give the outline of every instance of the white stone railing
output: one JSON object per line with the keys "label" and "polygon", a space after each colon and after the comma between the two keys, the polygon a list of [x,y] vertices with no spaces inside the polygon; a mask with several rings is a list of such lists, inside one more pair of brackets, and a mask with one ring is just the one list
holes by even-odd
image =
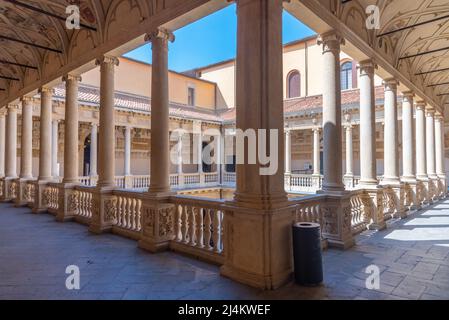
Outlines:
{"label": "white stone railing", "polygon": [[179,179],[179,175],[177,174],[171,174],[169,178],[170,184],[170,186],[174,187],[178,187],[180,183]]}
{"label": "white stone railing", "polygon": [[363,190],[359,190],[357,191],[353,191],[350,199],[351,209],[351,227],[353,234],[357,234],[365,230],[367,226],[370,221],[370,198],[365,195]]}
{"label": "white stone railing", "polygon": [[116,196],[115,202],[116,204],[114,217],[113,222],[113,232],[117,233],[136,240],[140,239],[141,224],[142,208],[142,202],[141,198],[143,194],[142,192],[137,192],[118,190],[114,190],[112,194]]}
{"label": "white stone railing", "polygon": [[223,175],[223,184],[226,185],[235,185],[236,181],[236,174],[231,172],[224,172]]}
{"label": "white stone railing", "polygon": [[131,175],[132,183],[132,188],[137,189],[139,189],[148,188],[150,184],[150,176],[148,175],[133,175],[132,177]]}
{"label": "white stone railing", "polygon": [[223,253],[223,236],[224,200],[209,199],[177,195],[171,198],[170,202],[175,205],[175,222],[174,229],[175,237],[170,246],[173,250],[187,253],[201,258],[214,263],[222,264],[224,260]]}
{"label": "white stone railing", "polygon": [[199,185],[200,183],[200,174],[198,173],[185,173],[184,175],[183,173],[184,181],[184,185],[188,185],[186,186],[193,185]]}
{"label": "white stone railing", "polygon": [[116,187],[124,189],[126,187],[125,180],[125,176],[115,176],[114,180],[115,184]]}
{"label": "white stone railing", "polygon": [[211,185],[209,184],[215,184],[215,185],[219,183],[219,177],[218,173],[204,173],[204,178],[205,184]]}
{"label": "white stone railing", "polygon": [[81,223],[88,224],[92,216],[92,200],[94,188],[92,187],[80,186],[75,187],[76,193],[76,202],[75,219]]}
{"label": "white stone railing", "polygon": [[81,178],[80,176],[78,180],[81,185],[87,186],[91,186],[91,177],[89,176],[82,176]]}
{"label": "white stone railing", "polygon": [[45,207],[46,205],[48,212],[49,212],[53,214],[57,214],[58,209],[59,205],[59,189],[57,183],[48,183],[45,188],[43,192],[43,203]]}

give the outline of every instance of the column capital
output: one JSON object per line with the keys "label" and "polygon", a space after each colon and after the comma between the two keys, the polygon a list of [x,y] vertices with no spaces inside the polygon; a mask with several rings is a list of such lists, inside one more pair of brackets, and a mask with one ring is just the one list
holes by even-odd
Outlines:
{"label": "column capital", "polygon": [[331,51],[334,52],[339,52],[340,50],[340,46],[344,44],[345,42],[344,38],[337,32],[333,30],[328,32],[327,32],[320,35],[317,39],[317,44],[323,46],[323,53]]}
{"label": "column capital", "polygon": [[96,59],[95,62],[96,66],[101,65],[118,66],[119,64],[119,60],[117,57],[105,55],[101,57]]}
{"label": "column capital", "polygon": [[397,88],[399,84],[399,81],[393,78],[388,78],[383,81],[384,89],[386,91],[397,91]]}
{"label": "column capital", "polygon": [[359,65],[359,67],[361,75],[374,75],[374,72],[376,68],[377,70],[377,66],[373,60],[369,59],[370,60],[365,60],[360,62]]}
{"label": "column capital", "polygon": [[5,108],[1,109],[0,110],[0,117],[2,117],[6,116],[7,110],[6,106]]}
{"label": "column capital", "polygon": [[98,123],[92,122],[90,123],[91,127],[95,127],[93,126],[98,127]]}
{"label": "column capital", "polygon": [[444,117],[439,113],[435,113],[435,117],[434,118],[435,122],[444,122]]}
{"label": "column capital", "polygon": [[427,118],[428,117],[434,117],[435,113],[435,109],[434,109],[430,107],[431,108],[426,108],[425,110]]}
{"label": "column capital", "polygon": [[50,87],[42,86],[44,87],[40,87],[38,91],[41,94],[52,94],[53,96],[54,90],[54,89]]}
{"label": "column capital", "polygon": [[416,104],[416,109],[419,110],[425,110],[427,104],[425,103],[427,102],[420,100],[422,101],[417,101]]}
{"label": "column capital", "polygon": [[20,107],[16,104],[8,104],[6,108],[7,108],[8,112],[11,111],[17,111],[19,108]]}
{"label": "column capital", "polygon": [[157,28],[157,29],[153,31],[146,34],[145,37],[145,41],[151,42],[155,40],[157,38],[161,39],[167,43],[170,42],[174,42],[175,38],[174,34],[170,31],[164,28]]}
{"label": "column capital", "polygon": [[73,81],[81,82],[82,81],[82,77],[80,75],[68,74],[67,74],[62,77],[62,81],[66,82]]}
{"label": "column capital", "polygon": [[403,94],[404,99],[413,100],[413,99],[415,95],[413,91],[405,91],[401,94]]}
{"label": "column capital", "polygon": [[30,103],[34,102],[34,98],[29,96],[24,96],[20,98],[20,101],[23,103]]}

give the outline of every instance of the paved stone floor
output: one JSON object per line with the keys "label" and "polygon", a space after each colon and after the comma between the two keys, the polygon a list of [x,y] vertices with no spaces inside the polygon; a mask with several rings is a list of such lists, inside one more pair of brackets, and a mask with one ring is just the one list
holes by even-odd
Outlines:
{"label": "paved stone floor", "polygon": [[[291,284],[275,291],[260,291],[239,284],[219,276],[217,267],[170,252],[153,255],[138,249],[135,242],[111,234],[99,235],[89,234],[85,226],[74,223],[57,223],[50,214],[33,215],[28,208],[13,208],[11,204],[0,204],[0,299],[449,299],[449,199],[428,209],[412,214],[406,219],[399,221],[391,221],[387,230],[379,232],[368,231],[357,237],[357,245],[349,251],[327,250],[324,254],[325,283],[322,287],[306,288]],[[81,276],[81,288],[78,292],[65,289],[65,270],[68,265],[79,265]],[[369,290],[365,288],[366,268],[373,263],[380,268],[380,290]]]}

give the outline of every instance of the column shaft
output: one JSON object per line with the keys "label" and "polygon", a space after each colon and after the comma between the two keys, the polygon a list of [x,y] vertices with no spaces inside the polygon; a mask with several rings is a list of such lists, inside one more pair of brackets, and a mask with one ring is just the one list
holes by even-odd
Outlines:
{"label": "column shaft", "polygon": [[320,175],[320,129],[318,128],[314,128],[313,131],[313,174],[316,175]]}
{"label": "column shaft", "polygon": [[8,108],[8,112],[6,122],[6,132],[5,163],[6,177],[11,178],[17,178],[17,107],[9,104]]}
{"label": "column shaft", "polygon": [[344,185],[342,179],[342,147],[341,116],[341,92],[340,69],[340,46],[344,41],[338,34],[331,32],[320,37],[318,41],[323,45],[323,74],[327,76],[323,84],[323,146],[323,168],[324,172],[323,187],[323,191],[340,191],[344,190]]}
{"label": "column shaft", "polygon": [[402,178],[405,180],[415,180],[415,167],[414,138],[413,115],[413,93],[409,92],[405,92],[403,96],[402,111],[402,151],[403,171]]}
{"label": "column shaft", "polygon": [[24,179],[28,179],[32,177],[32,129],[33,123],[32,116],[33,100],[25,96],[22,100],[22,121],[21,144],[21,163],[20,178]]}
{"label": "column shaft", "polygon": [[58,160],[58,156],[59,132],[59,120],[53,120],[52,123],[52,158],[51,162],[52,170],[52,175],[54,178],[58,178],[59,176]]}
{"label": "column shaft", "polygon": [[434,110],[428,110],[426,117],[426,159],[427,173],[429,177],[436,177],[435,162],[435,137],[434,114]]}
{"label": "column shaft", "polygon": [[373,186],[377,185],[376,168],[376,151],[375,136],[376,132],[375,125],[375,107],[374,84],[374,69],[375,67],[372,61],[365,61],[360,63],[360,166],[361,176],[360,185],[369,185]]}
{"label": "column shaft", "polygon": [[153,194],[162,194],[170,192],[169,175],[169,114],[168,75],[168,41],[173,41],[173,35],[163,30],[159,30],[148,36],[152,44],[152,73],[151,90],[152,94],[151,109],[151,155],[150,172],[151,176],[149,192]]}
{"label": "column shaft", "polygon": [[383,183],[390,184],[399,184],[399,171],[398,128],[397,96],[397,88],[398,82],[393,79],[389,79],[384,82],[385,97],[384,110],[384,119],[385,123],[384,130],[384,174]]}
{"label": "column shaft", "polygon": [[183,172],[183,159],[182,155],[183,145],[183,135],[182,131],[178,131],[177,151],[177,172],[178,174],[182,174]]}
{"label": "column shaft", "polygon": [[91,133],[90,156],[90,176],[97,176],[97,153],[98,125],[92,122]]}
{"label": "column shaft", "polygon": [[78,83],[82,78],[68,74],[64,79],[66,83],[66,98],[65,113],[64,160],[64,176],[63,183],[77,183],[79,176],[79,167],[78,160],[79,144],[78,140],[79,132],[79,121],[78,98]]}
{"label": "column shaft", "polygon": [[441,177],[445,177],[444,162],[444,119],[442,116],[439,116],[435,117],[435,143],[436,165],[436,174]]}
{"label": "column shaft", "polygon": [[426,128],[425,117],[425,102],[418,102],[416,106],[416,173],[418,178],[427,178],[426,152],[426,131],[425,126]]}
{"label": "column shaft", "polygon": [[114,78],[115,66],[119,63],[117,58],[113,57],[105,56],[96,63],[100,65],[101,78],[100,83],[100,119],[99,142],[99,167],[98,165],[99,179],[97,185],[100,188],[111,188],[115,186],[115,123],[114,100]]}
{"label": "column shaft", "polygon": [[285,130],[285,173],[289,174],[290,172],[291,174],[291,131],[289,130]]}
{"label": "column shaft", "polygon": [[41,95],[40,125],[39,158],[39,180],[43,181],[50,180],[52,176],[52,165],[51,161],[52,155],[52,89],[43,87],[40,91]]}
{"label": "column shaft", "polygon": [[125,141],[124,152],[124,175],[126,176],[131,175],[131,127],[127,126],[126,126],[124,130],[124,137]]}
{"label": "column shaft", "polygon": [[345,127],[346,141],[346,171],[345,175],[348,176],[352,176],[353,174],[353,139],[352,126],[353,125],[349,124]]}

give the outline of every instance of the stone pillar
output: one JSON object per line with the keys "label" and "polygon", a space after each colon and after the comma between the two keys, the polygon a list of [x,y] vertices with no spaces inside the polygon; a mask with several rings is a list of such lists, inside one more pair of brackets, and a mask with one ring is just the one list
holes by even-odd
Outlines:
{"label": "stone pillar", "polygon": [[32,98],[26,97],[22,97],[22,123],[21,146],[21,163],[20,178],[24,179],[28,179],[32,178],[32,138],[33,120],[32,116],[33,110],[33,102]]}
{"label": "stone pillar", "polygon": [[[178,182],[179,186],[185,185],[184,184],[183,171],[183,154],[182,156],[183,148],[183,131],[179,129],[177,139],[177,166]],[[218,164],[217,167],[218,169]]]}
{"label": "stone pillar", "polygon": [[428,189],[430,193],[429,196],[433,201],[437,198],[437,194],[438,176],[436,175],[436,171],[435,164],[436,166],[435,155],[435,129],[434,120],[435,110],[428,108],[426,114],[426,163],[427,173],[429,180],[429,187]]}
{"label": "stone pillar", "polygon": [[151,109],[151,142],[150,187],[143,201],[142,208],[142,229],[141,238],[139,241],[139,247],[152,252],[162,251],[167,249],[170,241],[174,238],[174,220],[175,208],[173,204],[168,203],[168,199],[171,194],[170,189],[169,177],[170,155],[169,126],[168,61],[168,42],[174,40],[173,34],[164,29],[158,29],[147,35],[146,39],[152,42],[152,73],[151,90],[152,94]]}
{"label": "stone pillar", "polygon": [[194,134],[194,139],[197,139],[196,140],[193,145],[197,147],[197,153],[196,158],[198,161],[198,173],[200,176],[200,185],[204,185],[205,179],[204,180],[203,165],[203,140],[204,138],[202,132],[202,126],[201,122],[197,122],[195,125]]}
{"label": "stone pillar", "polygon": [[436,173],[439,179],[438,188],[438,194],[440,198],[444,198],[447,192],[447,188],[445,172],[444,145],[444,117],[438,114],[435,118],[435,144],[436,166]]}
{"label": "stone pillar", "polygon": [[385,96],[384,111],[384,172],[383,183],[390,185],[392,184],[397,185],[399,184],[399,154],[398,123],[397,100],[397,88],[398,82],[394,79],[388,79],[384,81]]}
{"label": "stone pillar", "polygon": [[354,188],[354,184],[353,163],[353,127],[351,123],[351,117],[348,112],[345,116],[346,120],[345,131],[345,139],[346,145],[345,149],[346,153],[345,158],[346,170],[344,178],[346,189],[350,189]]}
{"label": "stone pillar", "polygon": [[313,133],[313,176],[312,178],[314,187],[317,190],[321,189],[321,185],[320,180],[321,180],[320,165],[320,132],[321,128],[317,127],[316,127],[312,129]]}
{"label": "stone pillar", "polygon": [[6,107],[8,109],[6,118],[5,139],[5,177],[3,180],[2,186],[1,201],[9,201],[15,198],[16,194],[15,187],[13,180],[17,179],[17,110],[18,106],[10,104]]}
{"label": "stone pillar", "polygon": [[429,180],[427,175],[426,154],[426,130],[425,113],[425,109],[426,103],[423,101],[418,101],[416,104],[416,138],[415,136],[416,144],[416,177],[419,182],[419,188],[418,197],[420,202],[427,203],[429,202],[429,194],[428,190],[429,186]]}
{"label": "stone pillar", "polygon": [[98,167],[99,177],[96,190],[92,199],[92,207],[96,209],[93,210],[89,230],[94,233],[100,233],[111,230],[113,221],[114,211],[116,207],[117,198],[112,195],[112,191],[115,187],[115,134],[114,85],[114,79],[115,67],[120,63],[116,57],[104,56],[97,60],[96,64],[100,66],[100,116],[99,123],[100,127],[99,134],[99,163]]}
{"label": "stone pillar", "polygon": [[286,128],[284,132],[285,138],[285,176],[284,178],[285,190],[291,190],[291,183],[290,185],[291,177],[291,130],[287,128]]}
{"label": "stone pillar", "polygon": [[131,162],[132,134],[132,128],[128,126],[125,126],[124,131],[124,167],[125,185],[125,189],[132,188],[132,181],[131,166]]}
{"label": "stone pillar", "polygon": [[90,156],[90,173],[91,179],[98,176],[97,171],[97,149],[98,129],[98,124],[92,122],[91,127],[91,135]]}
{"label": "stone pillar", "polygon": [[52,150],[51,161],[52,177],[56,180],[60,179],[59,178],[60,173],[59,169],[58,160],[59,128],[59,120],[53,120],[52,123],[52,140],[51,148]]}
{"label": "stone pillar", "polygon": [[32,178],[32,133],[33,121],[32,117],[33,107],[33,99],[29,97],[22,97],[22,113],[21,148],[20,175],[20,179],[17,180],[17,192],[15,200],[15,206],[22,206],[28,204],[28,200],[26,196],[26,187],[27,181]]}
{"label": "stone pillar", "polygon": [[[59,205],[56,219],[61,222],[72,219],[75,215],[76,205],[75,206],[76,196],[74,188],[79,182],[79,165],[78,161],[79,143],[79,120],[78,97],[78,84],[81,80],[81,77],[73,75],[67,75],[62,78],[66,85],[65,119],[64,150],[64,175],[62,183],[59,186]],[[56,142],[57,140],[57,133],[56,136]]]}
{"label": "stone pillar", "polygon": [[40,88],[41,98],[40,124],[39,163],[39,181],[50,181],[52,178],[52,165],[51,161],[52,153],[52,97],[53,89],[44,87]]}
{"label": "stone pillar", "polygon": [[340,45],[345,41],[336,32],[331,32],[320,36],[317,43],[323,45],[323,75],[325,75],[325,81],[323,81],[323,146],[323,162],[324,176],[322,188],[324,192],[339,192],[344,191],[344,187],[342,173],[342,143],[341,120],[341,92],[340,69]]}
{"label": "stone pillar", "polygon": [[403,93],[402,114],[402,150],[403,172],[401,179],[405,184],[406,192],[405,190],[406,204],[410,209],[419,209],[420,205],[417,198],[417,183],[415,173],[415,163],[414,142],[415,138],[414,134],[413,117],[413,98],[414,94],[409,91]]}
{"label": "stone pillar", "polygon": [[375,64],[370,60],[360,62],[360,80],[359,84],[360,88],[360,167],[361,175],[359,189],[366,189],[371,201],[371,222],[369,228],[378,230],[386,228],[383,214],[382,201],[383,191],[378,185],[376,170],[376,149],[375,136],[376,132],[375,125],[375,99],[374,76]]}
{"label": "stone pillar", "polygon": [[6,131],[6,124],[5,117],[6,111],[4,110],[0,110],[0,178],[4,178],[5,176],[5,151],[6,137],[5,139]]}

